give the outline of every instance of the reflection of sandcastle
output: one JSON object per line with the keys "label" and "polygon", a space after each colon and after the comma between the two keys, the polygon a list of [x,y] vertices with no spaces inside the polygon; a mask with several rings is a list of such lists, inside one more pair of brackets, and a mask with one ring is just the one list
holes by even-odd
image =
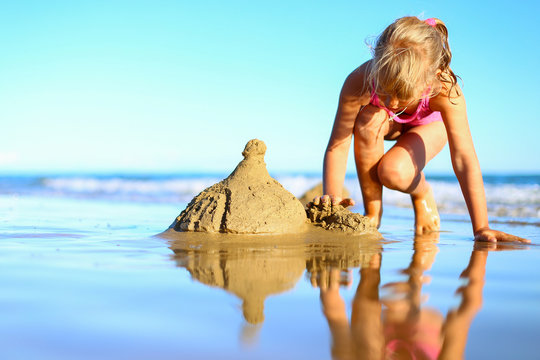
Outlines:
{"label": "reflection of sandcastle", "polygon": [[343,270],[354,268],[363,268],[368,267],[373,256],[382,252],[382,244],[377,241],[371,241],[359,242],[349,238],[349,241],[343,241],[320,243],[312,243],[306,245],[306,270],[311,273],[318,272],[335,268]]}
{"label": "reflection of sandcastle", "polygon": [[175,253],[174,258],[179,266],[187,269],[193,278],[207,285],[221,288],[239,297],[243,302],[242,308],[244,317],[249,324],[263,323],[264,317],[264,302],[266,297],[284,292],[293,288],[306,269],[311,273],[331,268],[348,269],[354,267],[364,267],[372,255],[381,252],[380,236],[375,233],[367,235],[359,242],[357,237],[353,237],[342,234],[333,234],[311,226],[306,232],[292,235],[269,235],[262,237],[257,235],[207,234],[199,232],[176,232],[172,228],[160,235],[170,241],[170,247]]}
{"label": "reflection of sandcastle", "polygon": [[334,268],[342,270],[347,270],[353,268],[364,268],[369,267],[372,257],[381,252],[374,249],[372,251],[364,253],[351,255],[349,254],[322,254],[311,258],[306,261],[306,270],[310,273],[315,273]]}
{"label": "reflection of sandcastle", "polygon": [[264,162],[264,155],[266,151],[266,145],[262,141],[254,139],[248,142],[242,154],[244,158],[227,178],[203,191],[193,199],[177,218],[171,227],[178,231],[190,231],[236,233],[295,233],[303,230],[306,222],[306,216],[303,206],[296,198],[269,175]]}
{"label": "reflection of sandcastle", "polygon": [[249,247],[221,246],[214,243],[197,250],[193,250],[187,246],[173,246],[175,257],[179,265],[186,268],[193,278],[204,284],[221,288],[236,295],[243,300],[242,306],[244,317],[248,323],[255,324],[262,323],[264,319],[264,301],[268,296],[286,291],[292,288],[300,278],[305,268],[305,261],[302,247],[284,249],[266,248],[256,249]]}

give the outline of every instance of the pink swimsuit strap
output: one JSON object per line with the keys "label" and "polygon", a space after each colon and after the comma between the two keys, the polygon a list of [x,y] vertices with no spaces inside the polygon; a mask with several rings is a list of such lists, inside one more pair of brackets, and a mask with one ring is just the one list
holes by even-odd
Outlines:
{"label": "pink swimsuit strap", "polygon": [[416,111],[412,114],[406,114],[405,116],[401,115],[402,117],[397,116],[394,112],[385,107],[381,102],[377,94],[373,92],[370,102],[374,105],[379,107],[385,110],[394,121],[401,123],[407,123],[417,119],[419,114],[424,111],[429,110],[429,100],[427,96],[423,96],[420,102],[417,107]]}
{"label": "pink swimsuit strap", "polygon": [[373,91],[371,95],[370,103],[386,111],[391,119],[399,123],[405,123],[413,126],[420,125],[428,123],[435,121],[442,121],[442,119],[439,112],[434,112],[430,109],[429,104],[429,95],[430,89],[428,89],[422,98],[417,107],[416,111],[412,114],[401,115],[397,115],[393,112],[385,107],[381,102],[377,94]]}

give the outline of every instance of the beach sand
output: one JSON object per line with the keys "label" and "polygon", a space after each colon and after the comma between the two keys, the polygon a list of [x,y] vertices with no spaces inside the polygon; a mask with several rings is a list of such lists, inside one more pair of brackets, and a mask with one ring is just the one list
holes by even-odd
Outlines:
{"label": "beach sand", "polygon": [[[459,333],[467,335],[464,353],[467,358],[536,358],[535,337],[540,327],[539,247],[539,229],[536,225],[500,224],[499,229],[530,238],[534,245],[499,247],[499,252],[473,246],[470,223],[464,216],[442,217],[442,231],[431,237],[415,238],[412,232],[412,212],[408,209],[388,209],[383,218],[382,239],[344,236],[315,228],[307,233],[293,236],[197,234],[163,232],[186,203],[155,203],[131,201],[91,200],[49,196],[17,196],[1,195],[0,200],[0,282],[2,289],[0,312],[0,348],[5,359],[205,359],[210,358],[237,359],[330,359],[333,355],[364,351],[367,343],[387,342],[386,348],[399,349],[396,330],[416,327],[424,330],[425,340],[414,339],[413,343],[424,350],[439,346],[432,336],[468,300],[466,328]],[[362,309],[382,306],[393,311],[362,313]],[[382,328],[396,336],[386,339],[377,331]],[[367,339],[358,336],[361,327],[373,336]],[[404,313],[414,314],[405,325],[400,315]]]}

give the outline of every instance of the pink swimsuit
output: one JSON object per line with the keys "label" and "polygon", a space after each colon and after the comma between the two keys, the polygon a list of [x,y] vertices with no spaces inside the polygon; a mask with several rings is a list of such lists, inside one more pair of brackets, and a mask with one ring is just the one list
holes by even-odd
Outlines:
{"label": "pink swimsuit", "polygon": [[398,116],[388,109],[380,102],[379,98],[375,92],[372,92],[370,103],[386,111],[390,117],[392,119],[397,122],[413,126],[423,125],[438,121],[442,121],[442,117],[439,111],[432,111],[429,106],[429,97],[423,97],[418,106],[414,114],[408,115],[403,114]]}

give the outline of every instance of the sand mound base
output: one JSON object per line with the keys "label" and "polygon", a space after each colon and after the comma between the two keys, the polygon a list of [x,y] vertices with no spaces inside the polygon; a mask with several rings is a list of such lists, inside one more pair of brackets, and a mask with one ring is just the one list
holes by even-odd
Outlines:
{"label": "sand mound base", "polygon": [[370,223],[370,219],[362,215],[350,211],[340,205],[333,205],[329,202],[323,204],[315,205],[309,202],[306,212],[309,221],[314,225],[319,226],[327,230],[338,232],[354,234],[363,234],[377,232],[377,229]]}

